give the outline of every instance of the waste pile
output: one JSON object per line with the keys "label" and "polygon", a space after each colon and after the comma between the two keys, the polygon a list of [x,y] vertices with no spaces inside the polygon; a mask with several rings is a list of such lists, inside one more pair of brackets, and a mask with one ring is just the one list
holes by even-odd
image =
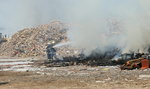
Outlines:
{"label": "waste pile", "polygon": [[[70,43],[69,44],[69,40],[67,37],[67,29],[68,31],[67,25],[62,23],[58,21],[54,21],[49,24],[41,25],[37,27],[33,28],[26,28],[14,34],[7,42],[0,44],[0,56],[15,57],[19,57],[23,58],[28,57],[42,56],[46,58],[47,58],[47,53],[46,55],[47,50],[46,49],[49,44],[53,44],[55,49],[56,49],[56,59],[60,59],[58,60],[53,60],[56,61],[51,64],[54,64],[54,65],[49,65],[54,67],[57,62],[59,67],[61,65],[66,65],[65,63],[67,62],[67,65],[72,65],[77,64],[82,64],[94,66],[94,65],[98,66],[99,65],[108,65],[112,64],[110,59],[111,59],[120,51],[117,49],[109,50],[109,51],[103,54],[96,53],[93,51],[91,55],[87,57],[87,56],[85,57],[83,53],[84,53],[84,51],[83,49],[79,49],[72,47]],[[58,61],[60,61],[62,62],[58,62]],[[69,64],[68,63],[69,61]],[[59,64],[60,63],[60,65]]]}
{"label": "waste pile", "polygon": [[19,31],[12,36],[9,41],[4,43],[0,45],[0,56],[4,56],[17,57],[24,57],[41,56],[45,56],[46,54],[45,50],[48,43],[55,42],[55,44],[62,42],[66,42],[68,40],[66,34],[67,30],[67,26],[64,24],[58,21],[54,21],[49,24],[41,25],[37,27],[33,28],[26,28],[20,31]]}
{"label": "waste pile", "polygon": [[[118,49],[114,49],[109,51],[102,54],[98,53],[93,51],[91,55],[88,56],[84,55],[84,50],[82,49],[75,49],[75,48],[71,50],[70,49],[72,48],[66,47],[66,51],[65,52],[62,50],[57,50],[60,51],[60,54],[66,55],[68,56],[63,57],[63,60],[54,60],[46,62],[45,61],[45,66],[52,67],[57,67],[66,66],[77,65],[81,65],[96,66],[106,66],[119,65],[113,62],[115,61],[111,60],[112,59],[113,59],[119,51]],[[60,49],[63,49],[63,47],[60,47]],[[72,56],[70,55],[72,52]]]}
{"label": "waste pile", "polygon": [[112,49],[108,51],[106,51],[106,52],[101,54],[94,51],[93,50],[92,54],[85,58],[85,60],[81,60],[82,63],[87,65],[94,66],[109,66],[107,65],[111,66],[109,65],[113,66],[111,65],[116,65],[118,64],[114,63],[115,62],[111,59],[116,58],[114,57],[118,54],[120,54],[120,49],[116,48]]}

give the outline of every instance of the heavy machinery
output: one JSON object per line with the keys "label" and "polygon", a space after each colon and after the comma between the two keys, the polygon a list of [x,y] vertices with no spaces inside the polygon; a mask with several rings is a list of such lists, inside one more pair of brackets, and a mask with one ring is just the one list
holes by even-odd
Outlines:
{"label": "heavy machinery", "polygon": [[9,40],[7,38],[3,38],[0,40],[0,44],[4,42],[7,42]]}
{"label": "heavy machinery", "polygon": [[8,40],[7,36],[5,34],[4,38],[1,32],[0,35],[0,44],[4,42],[7,42]]}

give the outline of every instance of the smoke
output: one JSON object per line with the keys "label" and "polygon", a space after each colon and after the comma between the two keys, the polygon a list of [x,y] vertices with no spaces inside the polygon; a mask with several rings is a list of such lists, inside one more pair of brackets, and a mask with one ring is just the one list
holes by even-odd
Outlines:
{"label": "smoke", "polygon": [[139,49],[144,52],[149,48],[150,44],[149,36],[150,30],[150,1],[146,0],[0,0],[0,31],[7,34],[11,34],[11,35],[17,31],[27,27],[38,26],[36,25],[48,23],[53,20],[60,20],[64,22],[69,24],[70,28],[68,35],[73,45],[74,46],[78,48],[85,49],[85,54],[87,55],[91,54],[93,50],[95,50],[100,53],[103,53],[107,51],[111,50],[115,48],[118,48],[122,50],[122,52],[137,51]]}
{"label": "smoke", "polygon": [[117,48],[121,49],[123,53],[132,51],[136,52],[139,50],[146,53],[150,45],[150,41],[149,37],[150,31],[150,12],[149,14],[150,5],[149,7],[150,1],[146,0],[124,0],[126,1],[118,0],[93,0],[95,1],[89,0],[83,0],[77,5],[70,9],[71,13],[72,13],[70,18],[69,19],[72,27],[70,31],[68,33],[70,40],[73,42],[74,46],[85,49],[85,54],[87,55],[91,54],[94,50],[98,51],[100,53],[104,53],[112,49]]}
{"label": "smoke", "polygon": [[147,9],[150,9],[150,6],[147,4],[150,4],[150,1],[146,0],[139,0],[139,7],[141,7],[137,9],[137,12],[139,13],[132,13],[134,14],[130,15],[128,19],[126,19],[126,23],[125,26],[127,31],[125,32],[127,32],[125,37],[126,41],[125,47],[123,51],[124,52],[128,52],[129,50],[133,51],[137,51],[140,50],[142,52],[147,52],[150,46],[150,41],[149,37],[150,31],[150,11]]}

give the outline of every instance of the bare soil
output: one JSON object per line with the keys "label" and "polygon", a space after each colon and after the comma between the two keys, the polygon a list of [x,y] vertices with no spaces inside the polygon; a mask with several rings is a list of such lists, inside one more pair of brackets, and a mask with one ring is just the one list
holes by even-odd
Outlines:
{"label": "bare soil", "polygon": [[1,71],[0,74],[0,89],[150,89],[150,78],[149,73],[150,75],[150,70],[126,70],[122,71],[116,66],[101,66],[97,67],[81,66],[58,67],[47,68],[42,66],[41,66],[39,71],[28,71],[24,72],[10,71]]}

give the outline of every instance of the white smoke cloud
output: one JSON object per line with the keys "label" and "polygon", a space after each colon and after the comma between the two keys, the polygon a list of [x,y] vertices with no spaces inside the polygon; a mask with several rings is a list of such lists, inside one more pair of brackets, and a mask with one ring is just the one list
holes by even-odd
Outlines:
{"label": "white smoke cloud", "polygon": [[125,47],[123,51],[126,52],[130,51],[128,50],[137,51],[138,49],[141,50],[141,52],[147,52],[147,51],[150,46],[150,41],[149,37],[150,31],[150,11],[147,9],[150,9],[150,5],[149,7],[150,1],[146,0],[139,0],[139,8],[137,9],[137,13],[134,13],[129,16],[127,20],[126,18],[126,22],[125,26],[127,31],[125,32],[127,33],[125,37],[126,41],[126,43]]}
{"label": "white smoke cloud", "polygon": [[86,49],[86,55],[90,54],[93,50],[98,49],[101,53],[111,49],[115,47],[120,48],[121,48],[123,52],[127,52],[130,50],[136,51],[139,49],[144,51],[147,50],[150,44],[149,36],[150,30],[150,1],[146,0],[0,0],[0,31],[11,35],[17,31],[22,29],[26,27],[30,27],[42,24],[48,23],[53,20],[60,20],[69,24],[70,24],[70,29],[68,33],[68,36],[73,43],[74,46],[81,48]]}
{"label": "white smoke cloud", "polygon": [[126,1],[118,0],[97,0],[91,1],[93,0],[87,0],[82,2],[78,3],[78,8],[76,4],[72,10],[71,8],[72,15],[71,13],[70,21],[73,25],[72,31],[71,29],[69,33],[68,32],[71,41],[73,42],[75,47],[83,48],[87,51],[84,52],[88,55],[94,50],[97,49],[102,53],[113,48],[121,48],[123,52],[136,51],[140,50],[139,49],[146,52],[150,44],[149,34],[150,34],[150,27],[149,19],[150,19],[148,10],[150,2],[145,0],[124,0]]}

